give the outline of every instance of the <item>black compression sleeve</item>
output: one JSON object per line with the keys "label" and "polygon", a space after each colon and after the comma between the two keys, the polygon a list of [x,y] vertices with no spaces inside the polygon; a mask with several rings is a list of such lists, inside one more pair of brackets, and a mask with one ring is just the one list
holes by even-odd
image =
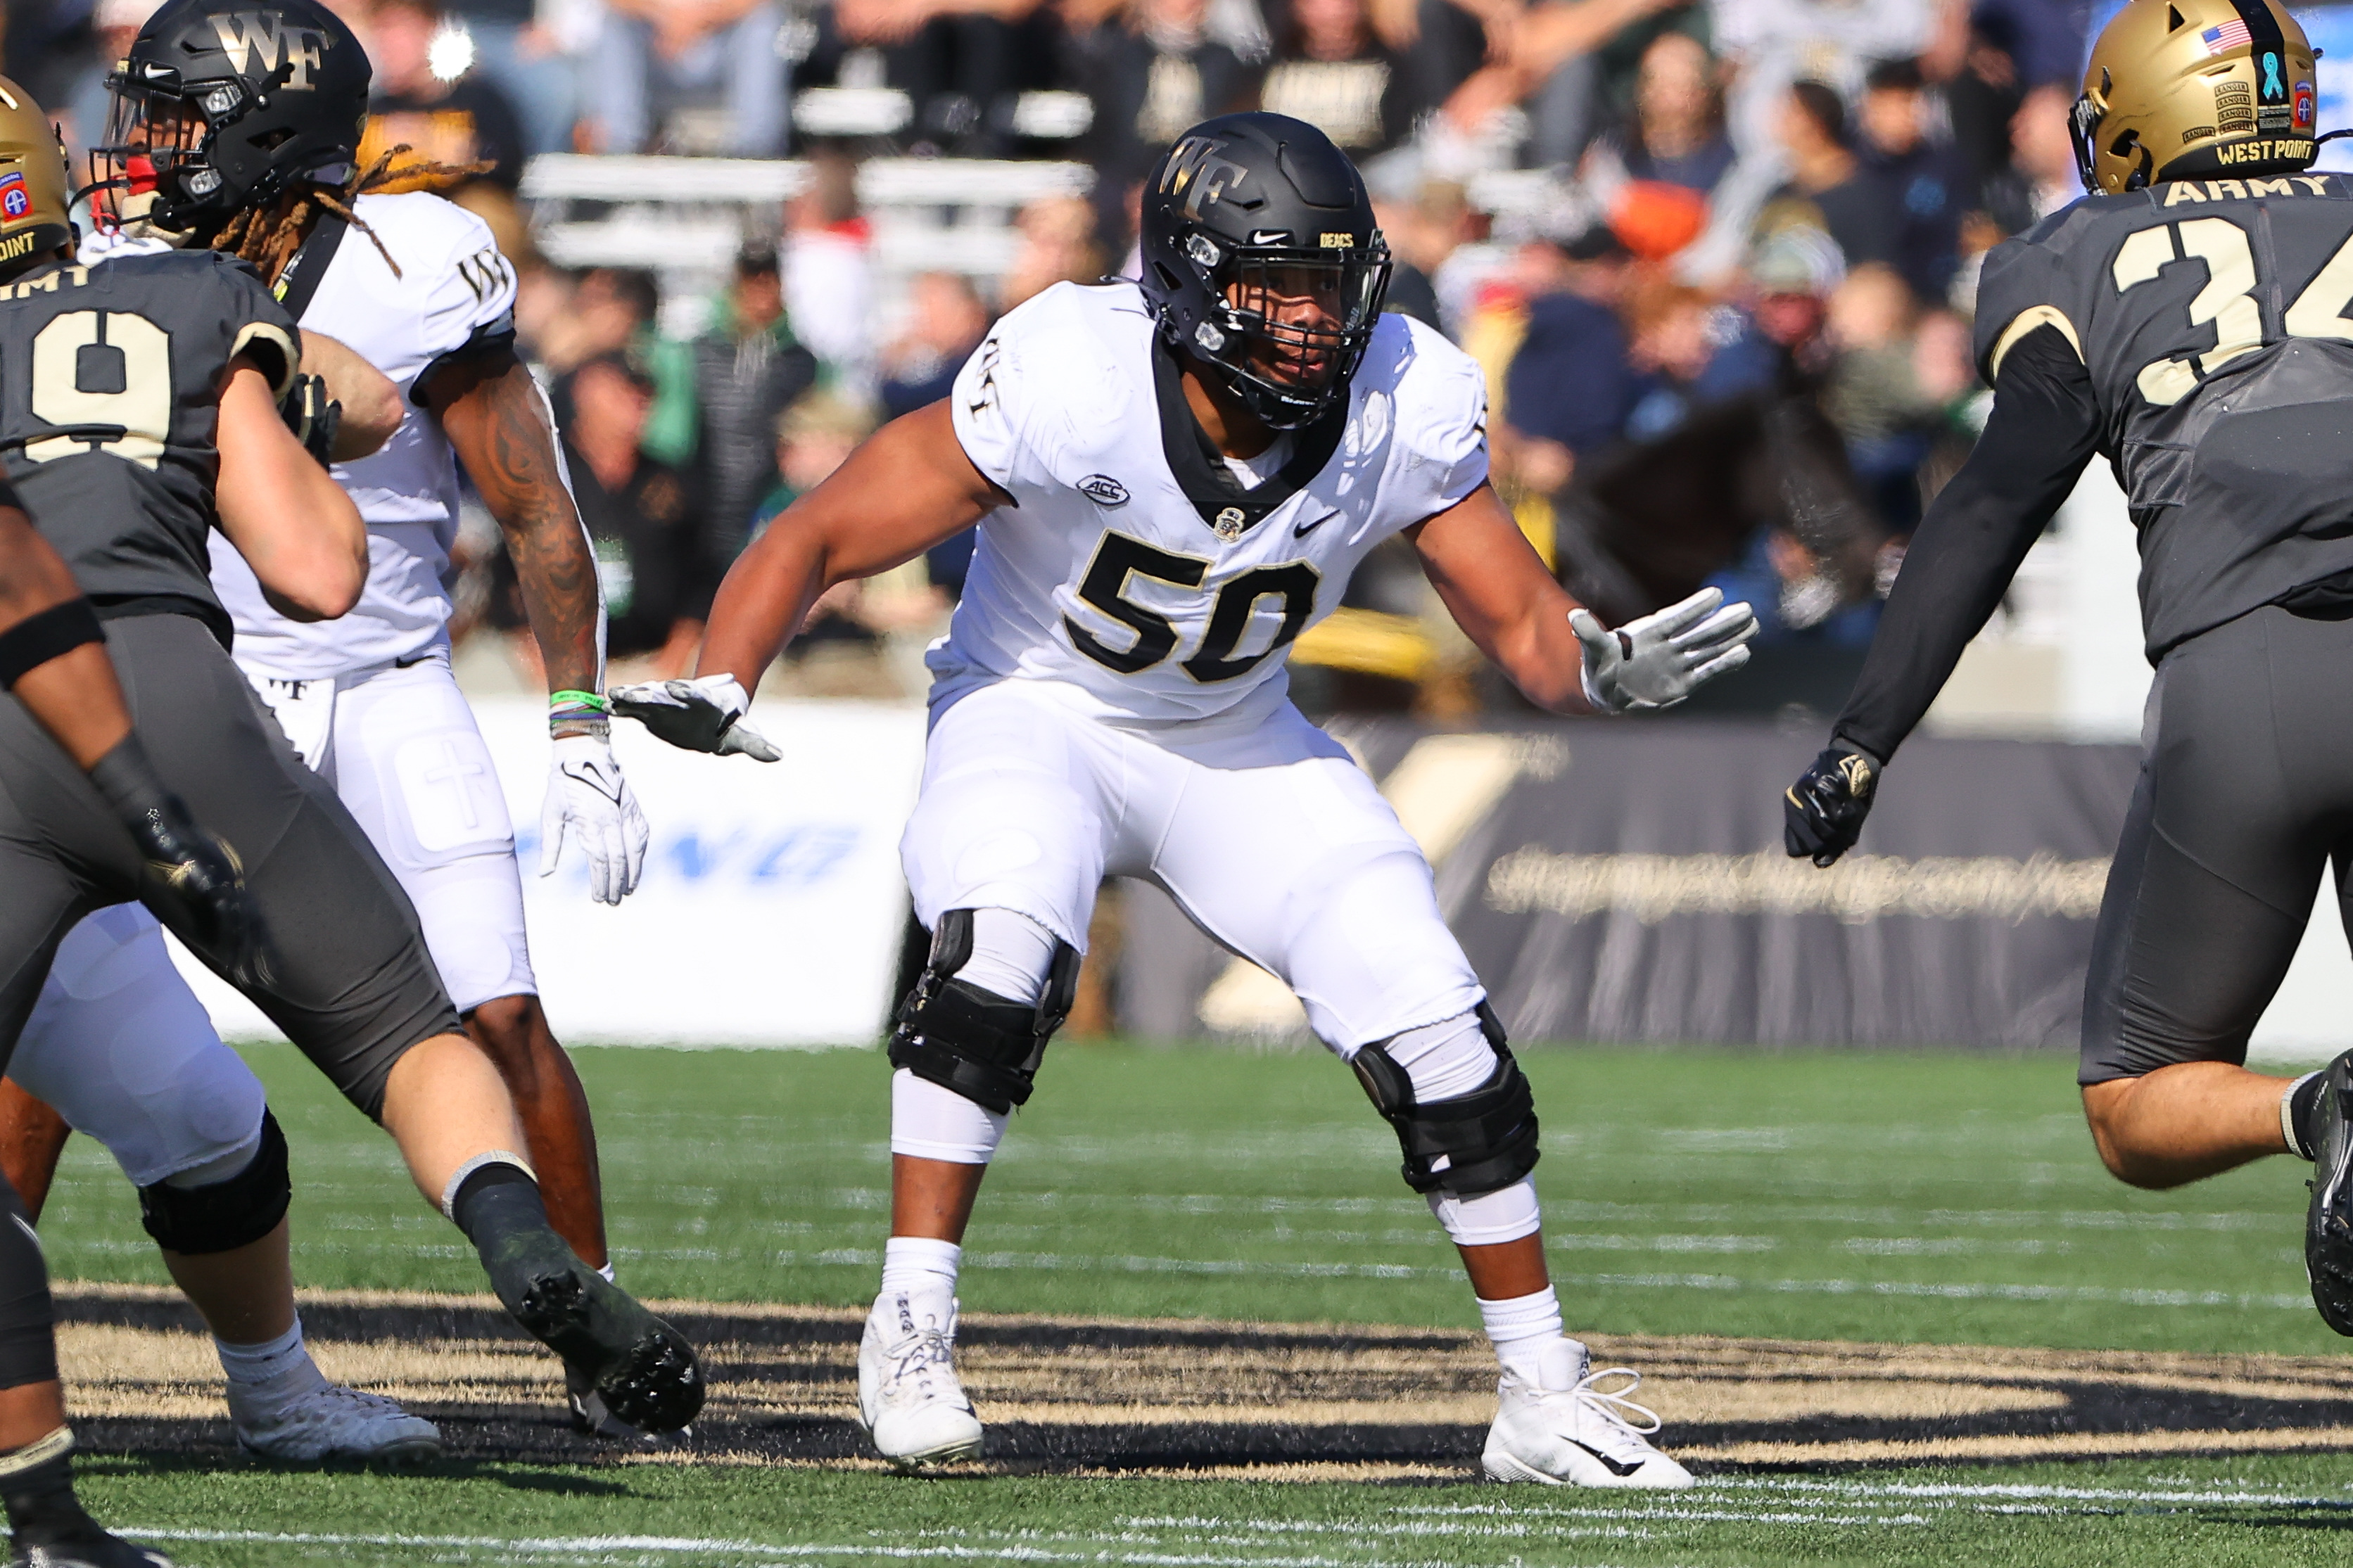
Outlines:
{"label": "black compression sleeve", "polygon": [[1916,725],[1951,674],[1967,645],[1991,616],[2021,561],[2067,496],[2097,447],[2098,417],[2087,371],[2072,345],[2053,326],[2035,329],[2010,349],[2000,366],[1990,418],[1968,460],[1932,503],[1915,532],[1890,595],[1861,676],[1832,732],[1885,762]]}

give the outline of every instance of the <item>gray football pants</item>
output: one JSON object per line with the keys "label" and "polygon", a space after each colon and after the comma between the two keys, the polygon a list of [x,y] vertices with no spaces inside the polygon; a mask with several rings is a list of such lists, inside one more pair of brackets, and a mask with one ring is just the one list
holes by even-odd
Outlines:
{"label": "gray football pants", "polygon": [[2244,1062],[2252,1032],[2282,981],[2305,931],[2323,870],[2335,861],[2341,914],[2353,931],[2346,873],[2353,853],[2353,620],[2314,618],[2267,606],[2179,645],[2164,658],[2152,696],[2143,766],[2105,889],[2090,963],[2079,1074],[2082,1085],[2140,1076],[2180,1061]]}
{"label": "gray football pants", "polygon": [[[236,851],[273,944],[275,975],[250,997],[356,1106],[376,1119],[392,1065],[415,1044],[462,1027],[432,963],[409,901],[331,787],[301,763],[246,680],[204,626],[191,616],[153,615],[110,621],[107,643],[142,740],[164,783]],[[142,897],[142,865],[132,843],[82,773],[14,699],[0,700],[0,1068],[16,1042],[64,933],[90,910]],[[167,907],[155,912],[202,957],[206,955]]]}

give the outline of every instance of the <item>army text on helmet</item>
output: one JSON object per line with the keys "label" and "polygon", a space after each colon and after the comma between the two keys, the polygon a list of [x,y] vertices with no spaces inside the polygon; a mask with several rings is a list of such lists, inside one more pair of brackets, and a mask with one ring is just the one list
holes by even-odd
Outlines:
{"label": "army text on helmet", "polygon": [[1390,272],[1389,254],[1359,172],[1323,132],[1300,120],[1251,111],[1212,119],[1184,133],[1147,180],[1143,195],[1141,288],[1155,310],[1162,334],[1178,352],[1209,369],[1260,421],[1279,431],[1309,426],[1341,401],[1377,326]]}
{"label": "army text on helmet", "polygon": [[2285,173],[2306,168],[2316,155],[2315,55],[2299,23],[2275,0],[2130,0],[2104,28],[2092,52],[2071,125],[2083,184],[2093,194],[2120,194],[2166,180],[2222,172]]}
{"label": "army text on helmet", "polygon": [[112,100],[107,133],[91,152],[93,189],[111,195],[118,215],[153,196],[141,216],[166,230],[208,238],[241,209],[261,205],[302,182],[340,188],[353,178],[373,72],[356,37],[334,13],[311,0],[170,0],[144,24],[120,68],[107,79]]}

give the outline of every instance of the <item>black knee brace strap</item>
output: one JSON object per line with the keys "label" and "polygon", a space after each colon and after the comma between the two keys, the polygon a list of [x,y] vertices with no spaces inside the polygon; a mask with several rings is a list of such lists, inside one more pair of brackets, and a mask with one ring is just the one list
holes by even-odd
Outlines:
{"label": "black knee brace strap", "polygon": [[888,1049],[890,1062],[1002,1115],[1028,1100],[1047,1043],[1065,1019],[1074,1000],[1081,955],[1059,938],[1039,999],[1035,1004],[1014,1002],[953,976],[972,955],[973,910],[944,910],[934,931],[929,961],[901,1007]]}
{"label": "black knee brace strap", "polygon": [[259,1151],[244,1171],[222,1182],[189,1188],[160,1183],[139,1189],[142,1225],[159,1246],[173,1252],[194,1255],[226,1252],[249,1244],[268,1235],[288,1213],[291,1193],[287,1144],[273,1114],[265,1108]]}
{"label": "black knee brace strap", "polygon": [[1365,1047],[1353,1058],[1353,1066],[1373,1103],[1397,1132],[1403,1156],[1401,1173],[1408,1185],[1422,1194],[1441,1188],[1458,1197],[1475,1196],[1506,1188],[1525,1177],[1539,1160],[1538,1130],[1531,1088],[1509,1049],[1504,1030],[1484,1001],[1476,1012],[1481,1029],[1500,1059],[1494,1077],[1472,1093],[1423,1105],[1416,1101],[1410,1076],[1380,1045]]}

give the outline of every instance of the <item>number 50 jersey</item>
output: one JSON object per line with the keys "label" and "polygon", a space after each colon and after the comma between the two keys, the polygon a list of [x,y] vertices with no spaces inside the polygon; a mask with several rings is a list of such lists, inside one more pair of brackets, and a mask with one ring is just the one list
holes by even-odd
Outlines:
{"label": "number 50 jersey", "polygon": [[1993,383],[2009,351],[2041,326],[2055,328],[2084,363],[2099,449],[2110,458],[2139,534],[2144,632],[2152,663],[2178,643],[2270,603],[2353,605],[2353,189],[2340,174],[2174,181],[2126,195],[2087,197],[1994,250],[1982,269],[1976,329],[1979,372]]}
{"label": "number 50 jersey", "polygon": [[1381,318],[1345,401],[1315,425],[1295,432],[1256,466],[1274,469],[1248,489],[1201,433],[1140,289],[1126,282],[1093,287],[1060,284],[1005,316],[962,369],[951,395],[955,432],[974,464],[1014,500],[982,519],[975,558],[948,637],[930,653],[935,711],[976,687],[1008,678],[1050,680],[1079,688],[1099,717],[1153,724],[1222,716],[1252,722],[1285,700],[1285,650],[1304,629],[1336,608],[1349,575],[1376,543],[1459,502],[1487,479],[1484,392],[1476,364],[1436,332],[1397,314]]}

